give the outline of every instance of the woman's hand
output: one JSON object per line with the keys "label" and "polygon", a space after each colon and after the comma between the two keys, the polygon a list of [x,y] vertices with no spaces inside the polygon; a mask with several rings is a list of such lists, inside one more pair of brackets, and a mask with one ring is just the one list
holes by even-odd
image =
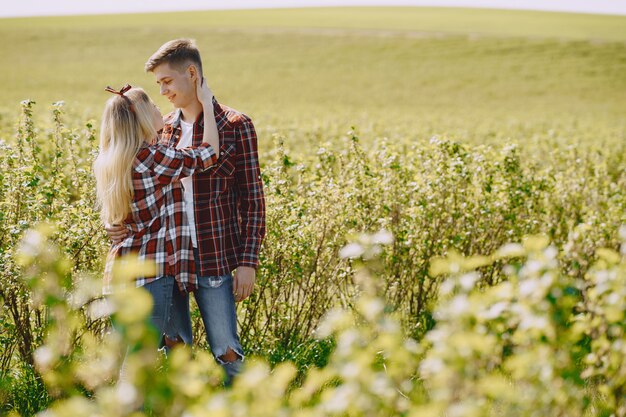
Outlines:
{"label": "woman's hand", "polygon": [[196,80],[196,91],[198,99],[204,108],[208,107],[213,105],[213,94],[206,81],[203,76],[200,81]]}
{"label": "woman's hand", "polygon": [[199,83],[196,80],[196,91],[198,99],[203,107],[204,130],[203,135],[202,143],[210,144],[216,154],[219,152],[219,135],[214,114],[213,98],[213,94],[207,84],[207,83],[203,76]]}

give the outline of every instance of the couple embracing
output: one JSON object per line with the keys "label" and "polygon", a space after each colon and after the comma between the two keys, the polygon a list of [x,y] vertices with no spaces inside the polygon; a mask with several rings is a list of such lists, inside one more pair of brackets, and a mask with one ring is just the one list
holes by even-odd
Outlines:
{"label": "couple embracing", "polygon": [[137,278],[136,284],[147,290],[154,299],[150,318],[159,335],[161,346],[169,348],[178,343],[192,344],[192,327],[189,309],[189,295],[193,292],[206,330],[207,340],[217,362],[225,369],[227,386],[240,371],[244,356],[238,335],[235,303],[246,299],[254,289],[260,246],[265,234],[265,204],[259,165],[256,131],[249,117],[217,102],[203,77],[201,56],[193,40],[179,39],[166,42],[146,61],[145,70],[154,74],[161,93],[173,104],[175,110],[163,117],[144,90],[127,85],[119,90],[106,87],[112,95],[105,105],[100,136],[100,151],[94,165],[101,215],[112,244],[105,269],[105,293],[111,291],[111,270],[115,260],[129,253],[156,264],[156,275]]}

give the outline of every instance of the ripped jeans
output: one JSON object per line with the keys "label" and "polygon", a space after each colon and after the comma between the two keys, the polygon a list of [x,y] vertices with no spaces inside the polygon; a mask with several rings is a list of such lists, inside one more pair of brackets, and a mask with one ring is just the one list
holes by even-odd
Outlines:
{"label": "ripped jeans", "polygon": [[[226,374],[225,386],[230,386],[235,376],[240,373],[243,362],[245,358],[237,332],[237,322],[236,309],[233,291],[233,278],[231,273],[222,276],[198,277],[198,289],[193,293],[206,331],[207,341],[215,359],[223,368]],[[189,294],[180,292],[174,284],[171,307],[170,318],[165,330],[165,335],[170,339],[179,339],[188,345],[192,345],[192,326],[189,305]],[[219,358],[227,353],[229,347],[235,352],[237,359],[230,363]],[[194,248],[195,257],[198,258],[198,250]],[[196,262],[196,269],[199,270],[199,266]]]}

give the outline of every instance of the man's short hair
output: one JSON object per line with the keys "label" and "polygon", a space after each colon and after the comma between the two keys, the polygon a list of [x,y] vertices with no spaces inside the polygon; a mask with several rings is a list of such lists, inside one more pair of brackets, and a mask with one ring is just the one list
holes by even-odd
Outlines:
{"label": "man's short hair", "polygon": [[165,43],[149,58],[144,67],[146,72],[152,72],[158,66],[164,63],[167,63],[178,71],[184,71],[189,64],[194,64],[198,70],[201,77],[202,75],[202,64],[199,51],[193,39],[175,39]]}

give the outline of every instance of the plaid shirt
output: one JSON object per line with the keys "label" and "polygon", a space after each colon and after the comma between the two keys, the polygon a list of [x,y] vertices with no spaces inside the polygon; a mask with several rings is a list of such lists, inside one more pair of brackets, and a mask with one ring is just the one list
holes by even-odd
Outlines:
{"label": "plaid shirt", "polygon": [[110,293],[113,263],[115,259],[130,253],[136,253],[141,260],[149,260],[156,262],[156,274],[152,276],[143,276],[136,279],[137,287],[156,280],[163,275],[171,275],[175,277],[181,291],[189,291],[197,288],[197,283],[191,239],[191,232],[184,207],[182,186],[179,179],[207,169],[218,161],[214,150],[211,146],[199,143],[197,148],[177,149],[159,144],[142,146],[135,158],[132,170],[132,178],[134,194],[130,213],[124,224],[131,234],[125,240],[111,247],[105,268],[104,281],[104,293]]}
{"label": "plaid shirt", "polygon": [[[193,176],[193,188],[194,210],[199,256],[200,270],[197,274],[202,277],[224,275],[241,265],[257,269],[259,249],[265,234],[265,202],[258,158],[258,149],[256,133],[251,119],[247,116],[219,103],[214,99],[214,113],[220,138],[219,160],[216,164],[205,171]],[[181,129],[180,125],[181,111],[177,110],[164,117],[165,125],[161,137],[162,143],[175,148],[181,137]],[[193,125],[192,145],[198,145],[202,140],[204,125],[203,114],[200,114]]]}

